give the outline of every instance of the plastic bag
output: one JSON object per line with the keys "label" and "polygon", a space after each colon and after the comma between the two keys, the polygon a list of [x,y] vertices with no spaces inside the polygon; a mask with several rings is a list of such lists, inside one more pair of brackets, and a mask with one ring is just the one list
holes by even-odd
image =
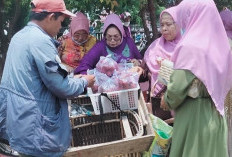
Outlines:
{"label": "plastic bag", "polygon": [[138,86],[139,74],[140,73],[130,71],[130,70],[133,66],[133,64],[127,63],[125,59],[119,64],[110,58],[110,56],[104,57],[102,56],[97,64],[95,69],[89,70],[88,69],[87,74],[95,75],[96,80],[92,88],[93,93],[111,92],[116,91],[130,89],[136,88]]}
{"label": "plastic bag", "polygon": [[134,63],[127,63],[127,61],[125,60],[121,60],[121,61],[118,65],[118,71],[125,71],[126,69],[126,71],[134,67],[133,64]]}
{"label": "plastic bag", "polygon": [[170,147],[173,130],[174,129],[161,119],[151,114],[149,114],[150,117],[152,122],[153,130],[154,128],[155,137],[148,151],[143,153],[143,157],[164,157],[167,155],[169,147]]}
{"label": "plastic bag", "polygon": [[105,56],[101,56],[99,61],[96,65],[96,69],[100,72],[105,74],[110,77],[113,75],[114,71],[118,69],[118,65],[116,61],[115,61],[109,56],[103,57]]}
{"label": "plastic bag", "polygon": [[111,78],[105,74],[100,72],[96,69],[92,69],[94,70],[90,70],[86,72],[89,74],[95,75],[95,80],[96,80],[94,84],[91,88],[92,88],[93,93],[95,93],[99,92],[99,87],[101,88],[103,88],[99,86],[105,86],[104,84],[109,80],[111,80]]}
{"label": "plastic bag", "polygon": [[109,79],[100,85],[99,84],[98,91],[99,93],[108,92],[118,91],[119,90],[118,86],[119,88],[117,80],[110,78]]}
{"label": "plastic bag", "polygon": [[84,115],[88,115],[89,116],[93,114],[93,111],[89,110],[85,107],[81,105],[76,104],[72,104],[71,107],[70,116],[72,117],[73,116]]}
{"label": "plastic bag", "polygon": [[119,73],[117,77],[118,77],[118,81],[119,89],[122,90],[136,88],[138,84],[139,76],[139,74],[137,73],[133,73],[128,70],[129,71],[125,71],[121,73]]}

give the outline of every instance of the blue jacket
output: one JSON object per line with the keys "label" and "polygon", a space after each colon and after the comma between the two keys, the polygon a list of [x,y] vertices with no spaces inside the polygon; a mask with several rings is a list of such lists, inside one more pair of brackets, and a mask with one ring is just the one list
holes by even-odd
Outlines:
{"label": "blue jacket", "polygon": [[79,79],[68,76],[65,70],[63,70],[59,59],[57,50],[54,44],[54,40],[37,25],[31,22],[29,22],[27,26],[17,33],[12,39],[9,46],[0,88],[0,137],[8,139],[12,148],[21,153],[41,157],[55,157],[62,156],[69,146],[71,141],[71,130],[68,111],[68,107],[66,98],[77,96],[83,92],[87,82],[85,79]]}

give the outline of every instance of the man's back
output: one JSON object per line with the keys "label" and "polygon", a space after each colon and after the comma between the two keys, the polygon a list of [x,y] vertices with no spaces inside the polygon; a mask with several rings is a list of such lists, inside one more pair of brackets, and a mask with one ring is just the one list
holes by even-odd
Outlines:
{"label": "man's back", "polygon": [[[44,65],[49,62],[49,60],[56,64],[55,57],[57,52],[51,38],[36,25],[30,22],[29,25],[17,33],[12,39],[9,47],[4,71],[0,89],[3,96],[0,102],[1,106],[7,106],[7,112],[6,125],[11,147],[20,152],[25,152],[29,148],[34,151],[35,154],[39,154],[42,149],[48,150],[43,156],[49,156],[49,149],[56,149],[58,157],[69,146],[71,134],[69,129],[70,127],[68,115],[67,104],[64,100],[58,98],[53,91],[48,88],[46,84],[49,82],[49,76],[54,79],[64,78],[61,76],[52,76],[51,67]],[[53,143],[52,141],[57,141],[57,143]],[[44,143],[41,145],[41,140]],[[39,147],[36,150],[35,147]],[[32,152],[28,152],[30,155]]]}

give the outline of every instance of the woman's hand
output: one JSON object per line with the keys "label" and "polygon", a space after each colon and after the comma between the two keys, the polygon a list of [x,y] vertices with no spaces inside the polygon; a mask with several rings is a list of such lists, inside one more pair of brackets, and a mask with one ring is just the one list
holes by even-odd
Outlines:
{"label": "woman's hand", "polygon": [[135,59],[131,59],[130,62],[133,63],[134,66],[140,66],[141,64],[140,60]]}
{"label": "woman's hand", "polygon": [[83,75],[82,77],[86,79],[88,82],[87,88],[88,87],[93,87],[93,86],[95,82],[95,76],[93,75]]}
{"label": "woman's hand", "polygon": [[140,75],[144,73],[144,71],[141,67],[137,66],[134,67],[129,70],[131,72],[136,72]]}
{"label": "woman's hand", "polygon": [[145,104],[147,105],[146,106],[148,110],[148,113],[153,114],[152,105],[150,102]]}
{"label": "woman's hand", "polygon": [[164,59],[160,57],[157,57],[156,61],[159,66],[161,66],[161,64]]}
{"label": "woman's hand", "polygon": [[74,75],[75,78],[80,78],[84,76],[83,74],[77,74],[79,75]]}
{"label": "woman's hand", "polygon": [[167,124],[171,124],[174,123],[174,118],[170,118],[166,120],[164,120]]}
{"label": "woman's hand", "polygon": [[164,110],[164,111],[168,111],[169,109],[168,105],[165,103],[164,98],[164,94],[161,98],[160,108]]}

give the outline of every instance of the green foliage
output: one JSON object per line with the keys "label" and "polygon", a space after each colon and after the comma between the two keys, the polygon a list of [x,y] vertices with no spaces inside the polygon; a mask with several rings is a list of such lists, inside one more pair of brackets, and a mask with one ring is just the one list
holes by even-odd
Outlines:
{"label": "green foliage", "polygon": [[[89,15],[90,19],[91,23],[92,22],[97,19],[101,19],[100,18],[101,11],[105,9],[108,13],[111,11],[115,12],[116,14],[120,14],[124,12],[125,11],[129,11],[132,15],[132,23],[140,23],[139,11],[139,7],[140,3],[138,0],[132,0],[128,1],[122,0],[87,0],[79,1],[69,0],[65,0],[66,5],[68,9],[72,10],[74,12],[80,11]],[[101,24],[98,20],[98,24],[100,30],[100,28]]]}
{"label": "green foliage", "polygon": [[[18,16],[19,16],[16,20],[16,25],[12,27],[15,29],[12,31],[16,32],[24,26],[28,21],[28,15],[30,7],[29,8],[30,0],[21,0],[20,2],[20,6],[17,7],[21,7],[20,8],[20,13]],[[4,12],[3,21],[4,29],[7,30],[8,30],[9,26],[9,22],[14,18],[15,14],[15,9],[17,6],[16,6],[15,1],[9,0],[5,0]]]}
{"label": "green foliage", "polygon": [[216,4],[219,11],[220,11],[224,8],[222,7],[226,7],[231,10],[232,8],[232,1],[230,0],[214,0]]}
{"label": "green foliage", "polygon": [[[133,24],[137,24],[141,26],[142,26],[140,15],[140,10],[142,6],[147,5],[147,0],[84,0],[80,1],[72,0],[64,0],[66,4],[67,9],[68,9],[74,12],[80,11],[85,13],[89,15],[90,19],[91,23],[92,22],[97,19],[100,19],[99,14],[100,16],[101,11],[105,9],[109,12],[111,10],[117,14],[121,14],[122,12],[127,11],[131,13],[132,17],[131,23]],[[28,22],[29,18],[30,0],[20,0],[20,5],[21,11],[15,26],[13,26],[15,32],[22,28]],[[3,19],[4,20],[0,23],[2,24],[4,29],[7,30],[9,21],[11,21],[15,15],[15,0],[3,0],[5,3],[3,10],[4,9],[2,13],[4,14]],[[162,10],[171,5],[174,1],[172,0],[154,0],[157,20],[159,18],[159,14],[160,14]],[[232,1],[228,0],[215,0],[215,1],[220,11],[224,5],[230,8],[232,5]],[[64,27],[68,25],[70,21],[66,20],[64,24]],[[98,26],[100,26],[101,25],[99,21],[98,22]]]}
{"label": "green foliage", "polygon": [[138,24],[142,23],[141,22],[141,20],[139,16],[140,9],[139,5],[140,7],[140,1],[136,0],[124,1],[126,0],[118,0],[118,5],[119,3],[118,7],[115,8],[115,12],[118,14],[120,14],[126,11],[130,12],[132,17],[131,19],[131,23]]}
{"label": "green foliage", "polygon": [[[116,14],[120,14],[125,11],[131,12],[132,18],[131,24],[137,24],[142,27],[140,12],[141,8],[147,7],[147,0],[64,0],[66,4],[67,9],[75,13],[75,12],[80,11],[84,13],[89,15],[91,22],[95,20],[100,19],[100,14],[102,10],[112,11],[116,13]],[[29,15],[30,5],[31,0],[0,0],[0,2],[4,2],[4,7],[0,5],[0,27],[1,27],[0,31],[2,36],[0,36],[0,55],[4,57],[0,58],[0,78],[3,69],[3,65],[5,60],[6,53],[9,41],[12,36],[13,35],[24,26],[25,26],[29,19]],[[176,2],[182,0],[154,0],[156,19],[158,21],[160,12],[167,7],[172,6]],[[214,0],[220,12],[224,6],[232,9],[232,0]],[[70,21],[69,19],[65,20],[65,21],[63,26],[67,27]],[[101,21],[97,21],[98,31],[102,25]],[[2,31],[7,30],[8,36],[6,37]],[[17,6],[16,2],[20,2]]]}
{"label": "green foliage", "polygon": [[[20,19],[23,19],[22,20],[21,25],[21,26],[25,26],[29,21],[29,17],[30,7],[30,0],[23,0],[21,4],[22,11],[21,12]],[[20,21],[21,21],[21,20],[18,20]]]}
{"label": "green foliage", "polygon": [[157,6],[156,16],[159,17],[160,13],[166,8],[162,6]]}

